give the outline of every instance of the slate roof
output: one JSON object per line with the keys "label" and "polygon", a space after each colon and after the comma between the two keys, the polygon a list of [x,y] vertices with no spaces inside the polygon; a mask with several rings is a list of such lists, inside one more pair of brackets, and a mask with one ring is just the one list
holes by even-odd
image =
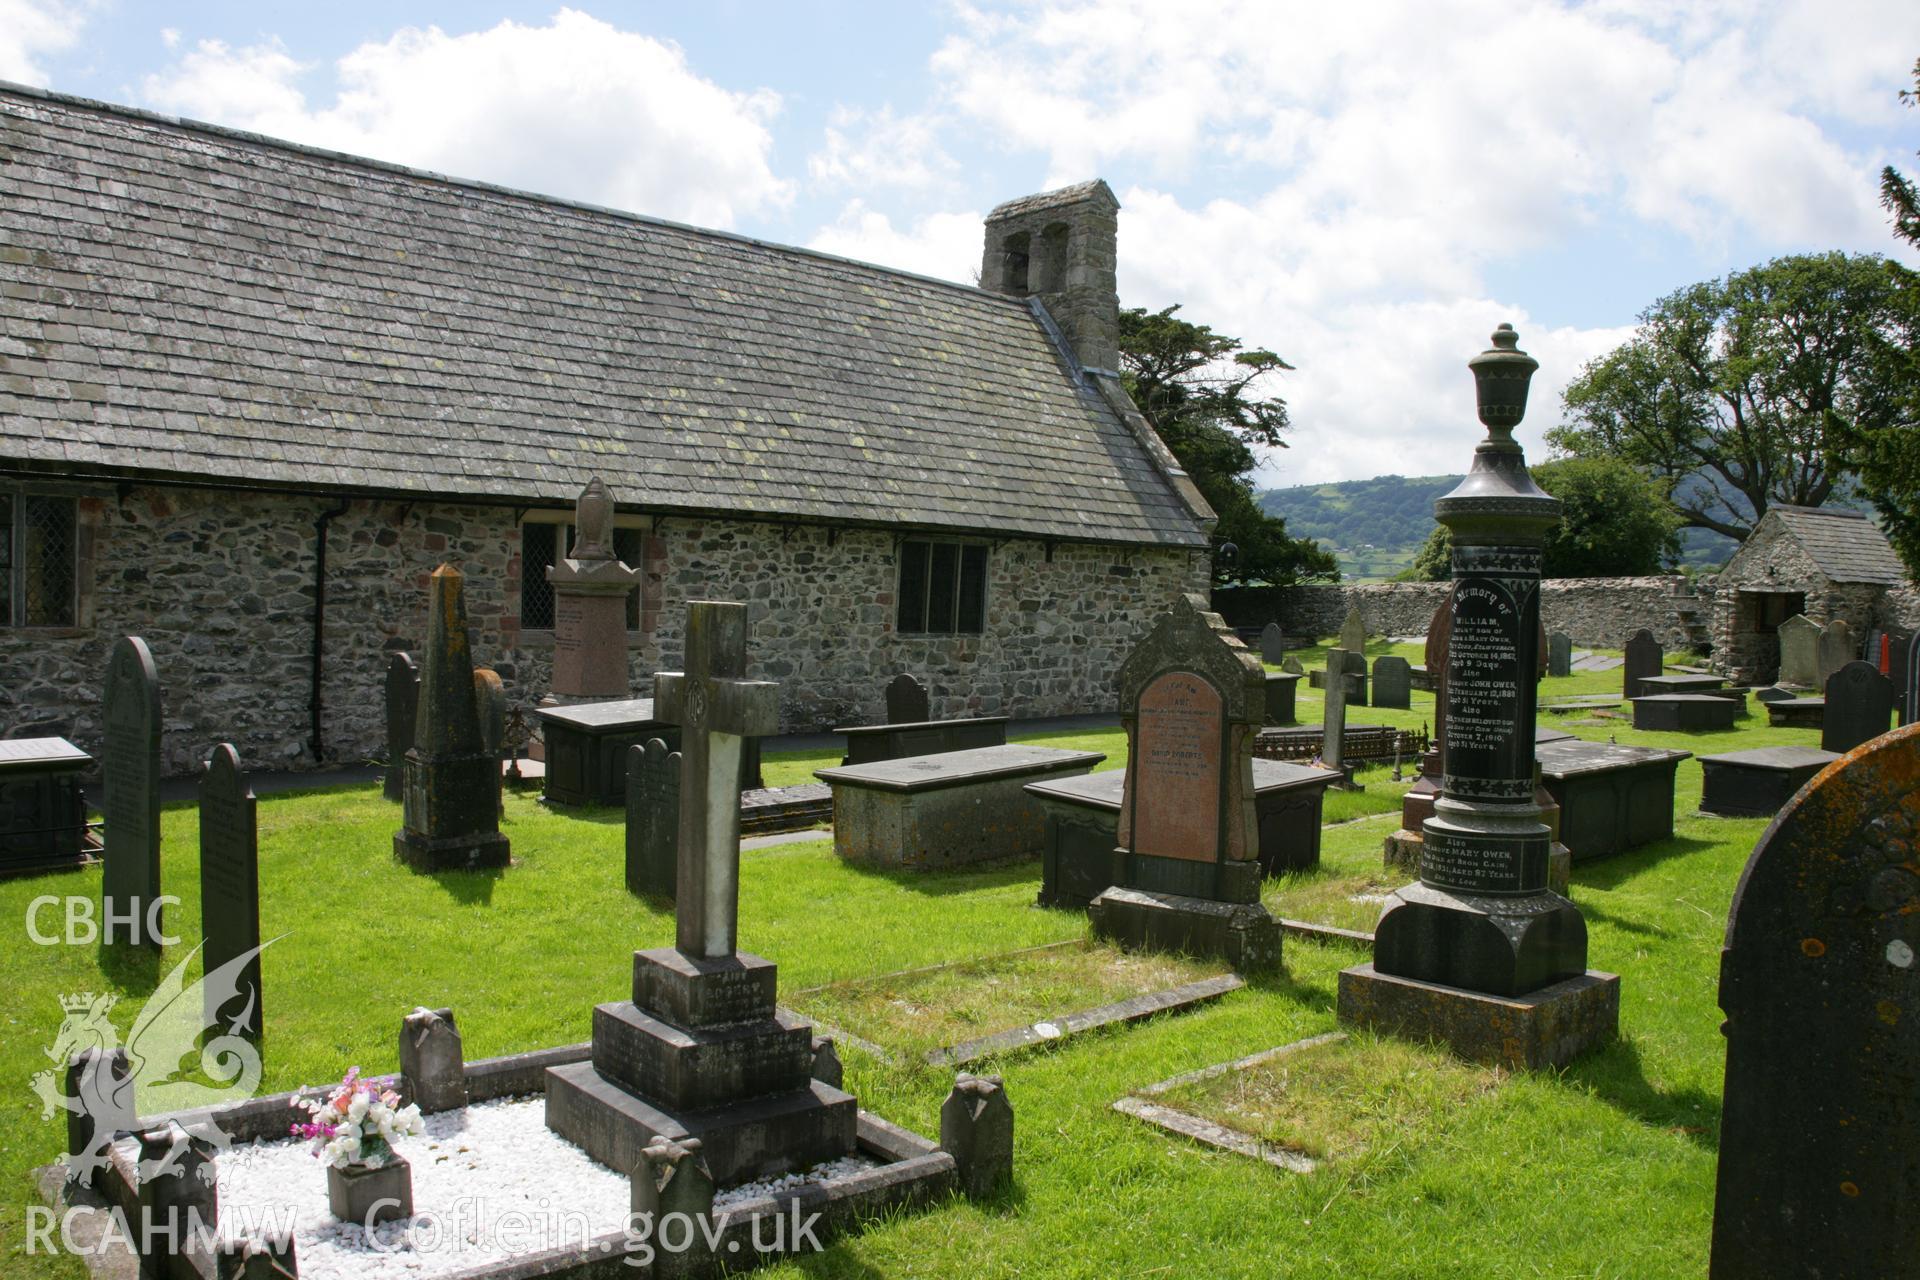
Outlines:
{"label": "slate roof", "polygon": [[891,524],[1100,542],[1203,546],[1206,534],[1139,437],[1070,366],[1025,301],[825,255],[444,177],[14,86],[0,89],[0,466],[564,505],[598,472],[623,504],[643,509]]}
{"label": "slate roof", "polygon": [[1904,567],[1881,530],[1861,512],[1839,509],[1770,505],[1768,515],[1777,514],[1789,535],[1806,551],[1823,575],[1835,582],[1901,585],[1907,580]]}

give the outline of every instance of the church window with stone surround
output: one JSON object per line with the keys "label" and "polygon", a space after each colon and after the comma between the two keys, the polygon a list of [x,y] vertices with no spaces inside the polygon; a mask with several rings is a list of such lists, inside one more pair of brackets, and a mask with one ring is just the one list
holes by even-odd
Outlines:
{"label": "church window with stone surround", "polygon": [[69,627],[75,625],[78,543],[75,504],[71,498],[0,492],[0,627]]}
{"label": "church window with stone surround", "polygon": [[[553,566],[562,549],[571,550],[574,539],[574,527],[571,523],[529,520],[522,525],[521,582],[521,627],[523,631],[550,631],[554,625],[554,594],[545,570]],[[617,525],[614,529],[614,550],[619,559],[630,567],[639,567],[643,554],[644,529]],[[627,597],[627,628],[631,632],[640,630],[640,592],[634,591]]]}
{"label": "church window with stone surround", "polygon": [[910,634],[980,634],[985,630],[987,549],[986,545],[924,540],[906,540],[900,544],[897,630]]}

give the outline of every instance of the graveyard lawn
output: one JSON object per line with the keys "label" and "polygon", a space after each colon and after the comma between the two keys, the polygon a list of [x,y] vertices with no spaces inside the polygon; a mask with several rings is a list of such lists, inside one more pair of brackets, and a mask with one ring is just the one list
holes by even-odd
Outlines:
{"label": "graveyard lawn", "polygon": [[[1587,917],[1592,965],[1622,975],[1621,1040],[1560,1073],[1522,1074],[1457,1101],[1441,1129],[1302,1176],[1173,1137],[1110,1108],[1147,1084],[1333,1030],[1336,975],[1359,957],[1353,948],[1287,938],[1283,970],[1189,1012],[1095,1033],[997,1061],[1017,1116],[1017,1185],[996,1203],[951,1202],[879,1224],[773,1276],[1064,1276],[1153,1273],[1222,1276],[1700,1276],[1707,1262],[1724,1051],[1715,990],[1732,887],[1766,821],[1697,816],[1701,770],[1694,759],[1680,765],[1674,838],[1575,869],[1572,892]],[[394,864],[390,843],[400,812],[373,787],[264,797],[260,804],[261,923],[266,1017],[264,1092],[337,1079],[347,1066],[393,1071],[400,1018],[416,1004],[456,1009],[470,1059],[587,1040],[593,1003],[624,998],[626,953],[672,940],[671,913],[623,890],[621,815],[608,809],[559,813],[509,794],[505,822],[516,864],[506,870],[415,875]],[[1084,916],[1036,908],[1037,861],[947,872],[896,872],[848,867],[818,838],[751,847],[742,855],[742,945],[779,963],[784,992],[1085,938]],[[0,1275],[82,1276],[77,1259],[21,1258],[30,1168],[58,1158],[65,1125],[42,1114],[28,1082],[48,1065],[67,993],[110,991],[121,997],[109,1017],[124,1037],[148,994],[200,937],[196,811],[182,804],[164,811],[163,891],[180,896],[165,925],[185,940],[153,960],[101,954],[93,946],[31,945],[22,934],[30,902],[45,894],[98,900],[98,869],[0,883],[0,912],[22,935],[0,950]],[[931,1136],[954,1073],[910,1059],[882,1062],[846,1045],[846,1084],[870,1111]],[[1637,733],[1627,720],[1584,724],[1541,718],[1586,737],[1708,751],[1817,743],[1817,731],[1772,729],[1755,713],[1724,734]],[[1394,817],[1381,813],[1323,831],[1327,879],[1374,870]],[[1432,696],[1415,690],[1411,710],[1355,709],[1356,720],[1416,727],[1432,718]],[[1615,691],[1619,674],[1606,671],[1546,681],[1542,693]],[[1276,914],[1306,915],[1303,876],[1269,886]],[[1368,795],[1395,800],[1385,766],[1362,772]],[[1125,763],[1117,733],[1075,739],[1109,752],[1109,768]],[[1318,703],[1302,688],[1302,722],[1318,721]],[[1346,920],[1370,929],[1366,904]],[[57,906],[38,923],[58,930]]]}

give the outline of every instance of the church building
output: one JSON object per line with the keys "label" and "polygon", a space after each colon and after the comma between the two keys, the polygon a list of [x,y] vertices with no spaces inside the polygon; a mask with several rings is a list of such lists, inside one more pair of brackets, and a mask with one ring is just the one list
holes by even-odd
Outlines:
{"label": "church building", "polygon": [[1114,673],[1159,611],[1209,582],[1213,513],[1118,384],[1115,200],[1102,181],[1002,204],[987,218],[979,288],[27,88],[0,86],[0,736],[62,735],[98,747],[100,691],[112,642],[137,633],[151,646],[164,685],[167,769],[186,772],[223,740],[252,768],[306,769],[380,754],[385,657],[423,640],[426,575],[444,561],[465,572],[476,659],[497,669],[521,705],[547,693],[554,605],[544,569],[567,550],[574,497],[597,474],[617,498],[616,550],[644,575],[628,616],[634,691],[677,663],[689,599],[747,602],[754,675],[779,681],[785,730],[878,721],[887,680],[911,672],[934,690],[933,714],[1037,716],[1114,709]]}

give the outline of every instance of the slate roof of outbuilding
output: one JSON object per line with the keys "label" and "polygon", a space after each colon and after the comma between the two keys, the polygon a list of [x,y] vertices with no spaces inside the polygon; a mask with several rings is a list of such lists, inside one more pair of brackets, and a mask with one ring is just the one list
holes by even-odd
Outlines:
{"label": "slate roof of outbuilding", "polygon": [[1769,514],[1777,514],[1788,534],[1805,550],[1818,569],[1834,582],[1899,585],[1907,581],[1904,567],[1882,531],[1861,512],[1838,509],[1776,505],[1769,507]]}
{"label": "slate roof of outbuilding", "polygon": [[596,472],[624,503],[655,510],[830,520],[1105,542],[1203,546],[1206,534],[1132,430],[1071,367],[1026,302],[865,264],[7,85],[0,104],[0,466],[566,505]]}

